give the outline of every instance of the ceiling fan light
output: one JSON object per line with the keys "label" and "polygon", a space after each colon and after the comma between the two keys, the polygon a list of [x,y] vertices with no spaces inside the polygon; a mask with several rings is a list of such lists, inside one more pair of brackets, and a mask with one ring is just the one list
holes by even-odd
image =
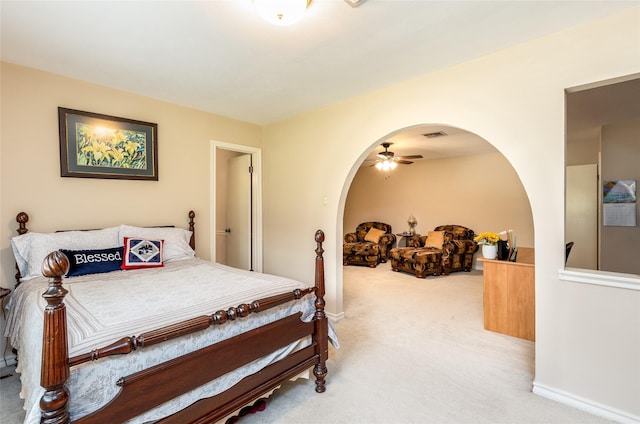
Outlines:
{"label": "ceiling fan light", "polygon": [[389,171],[394,169],[397,167],[397,163],[395,161],[385,160],[384,161],[380,161],[375,164],[375,166],[378,170],[385,171]]}
{"label": "ceiling fan light", "polygon": [[281,26],[285,26],[293,24],[301,18],[311,0],[253,0],[254,6],[261,17],[270,23]]}

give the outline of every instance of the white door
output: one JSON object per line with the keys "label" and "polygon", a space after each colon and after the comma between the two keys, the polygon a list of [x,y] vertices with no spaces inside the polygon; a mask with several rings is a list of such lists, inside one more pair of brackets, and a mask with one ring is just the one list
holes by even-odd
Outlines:
{"label": "white door", "polygon": [[568,166],[566,172],[566,242],[574,241],[574,245],[570,253],[566,266],[577,268],[598,270],[598,168],[597,164],[584,165]]}
{"label": "white door", "polygon": [[[230,265],[262,273],[262,193],[261,172],[262,158],[261,149],[253,147],[212,140],[210,153],[211,173],[211,226],[210,241],[211,257],[219,263]],[[228,262],[228,243],[235,244],[232,249],[242,249],[235,242],[243,240],[246,247],[239,255],[240,259],[233,259],[233,264]],[[233,166],[229,159],[237,156],[243,156],[245,160],[238,159],[242,164],[238,166],[239,172],[228,170]],[[244,193],[244,197],[237,199],[230,198],[229,193]],[[227,202],[233,202],[237,200],[241,201],[241,206],[230,206]],[[247,175],[248,163],[252,165],[253,171],[251,175]],[[233,223],[228,219],[239,219],[240,225]],[[246,235],[239,235],[241,231],[246,231]],[[244,218],[239,218],[241,212]],[[231,175],[231,171],[238,175]]]}
{"label": "white door", "polygon": [[228,230],[227,239],[227,265],[237,268],[248,270],[253,270],[252,255],[252,220],[251,213],[252,207],[251,202],[252,186],[251,188],[252,177],[250,169],[252,164],[250,154],[243,154],[229,159],[228,163],[227,196],[227,226]]}

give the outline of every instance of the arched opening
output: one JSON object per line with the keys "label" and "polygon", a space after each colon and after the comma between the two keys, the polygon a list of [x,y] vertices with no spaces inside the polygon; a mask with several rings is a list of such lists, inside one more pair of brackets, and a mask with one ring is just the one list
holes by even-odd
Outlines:
{"label": "arched opening", "polygon": [[[380,378],[400,382],[386,394],[388,401],[410,411],[412,420],[452,420],[450,407],[438,418],[440,402],[435,401],[444,387],[456,387],[449,398],[464,401],[480,392],[485,396],[518,396],[529,391],[535,375],[535,342],[485,330],[483,319],[483,263],[475,261],[471,272],[454,272],[447,276],[428,276],[422,280],[411,274],[392,272],[389,262],[374,268],[337,264],[336,303],[344,307],[345,318],[338,329],[342,348],[334,352],[341,376],[354,382],[371,371],[372,364],[384,363],[384,367],[374,367]],[[400,129],[373,142],[359,157],[345,182],[338,211],[336,239],[340,240],[361,221],[386,221],[396,234],[408,229],[407,217],[412,213],[418,222],[415,230],[421,234],[439,225],[452,224],[465,225],[477,232],[513,229],[518,238],[518,246],[534,247],[533,217],[530,202],[518,175],[509,161],[487,141],[469,131],[440,125],[419,125]],[[436,157],[436,153],[416,150],[415,145],[406,151],[397,139],[403,135],[420,135],[429,148],[439,143],[457,144],[455,133],[462,138],[471,138],[464,154]],[[365,160],[381,150],[380,144],[389,140],[397,142],[388,149],[399,155],[424,155],[411,164],[398,166],[387,175]],[[450,134],[431,144],[422,134],[443,131]],[[397,421],[402,413],[395,411],[382,420]]]}
{"label": "arched opening", "polygon": [[[394,234],[409,230],[407,219],[411,214],[417,221],[416,232],[424,234],[438,226],[452,224],[466,226],[478,233],[486,231],[497,232],[512,230],[516,237],[517,246],[530,248],[534,247],[534,227],[530,202],[518,175],[508,160],[486,140],[478,135],[462,129],[445,125],[422,124],[414,126],[402,128],[373,142],[354,165],[350,180],[345,181],[342,196],[344,200],[339,207],[336,239],[342,241],[346,233],[353,232],[359,223],[371,221],[384,222],[392,226]],[[423,156],[423,158],[411,159],[411,164],[399,165],[393,170],[383,171],[374,167],[376,154],[385,149],[380,145],[387,142],[393,143],[388,149],[398,156]],[[337,266],[337,304],[342,306],[348,282],[342,266]],[[391,271],[389,264],[381,264],[377,274]],[[477,270],[483,269],[476,253],[473,268]],[[426,277],[425,284],[431,279],[446,279],[448,276]]]}

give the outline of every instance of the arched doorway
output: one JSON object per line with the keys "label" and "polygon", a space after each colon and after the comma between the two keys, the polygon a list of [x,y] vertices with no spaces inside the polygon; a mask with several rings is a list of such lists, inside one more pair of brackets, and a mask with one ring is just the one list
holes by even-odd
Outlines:
{"label": "arched doorway", "polygon": [[[463,129],[445,125],[422,124],[396,130],[372,143],[354,166],[353,176],[343,187],[344,203],[338,210],[338,228],[343,230],[335,237],[342,241],[345,233],[352,232],[361,221],[381,221],[390,224],[396,233],[408,230],[407,219],[412,214],[418,221],[417,231],[424,234],[438,225],[455,224],[466,226],[476,232],[513,230],[517,238],[518,246],[534,247],[533,217],[529,200],[518,175],[508,160],[484,138]],[[396,169],[386,172],[377,170],[367,159],[374,158],[382,143],[389,141],[394,143],[389,149],[399,156],[420,154],[425,158],[415,160],[410,165],[399,165]],[[344,286],[342,267],[337,267],[337,296],[342,296]],[[445,133],[437,137],[431,137],[435,133]],[[342,304],[342,298],[336,303]]]}

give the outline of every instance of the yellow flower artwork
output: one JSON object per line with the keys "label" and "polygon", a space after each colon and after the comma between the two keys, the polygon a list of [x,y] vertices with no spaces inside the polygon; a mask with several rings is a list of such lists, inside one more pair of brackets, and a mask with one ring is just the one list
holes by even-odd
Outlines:
{"label": "yellow flower artwork", "polygon": [[154,123],[78,110],[58,107],[58,114],[60,134],[60,173],[62,177],[122,179],[158,181],[158,147],[157,136],[158,124]]}
{"label": "yellow flower artwork", "polygon": [[122,129],[114,129],[82,123],[76,123],[77,151],[77,165],[137,169],[145,169],[147,164],[146,155],[146,136],[144,132]]}

